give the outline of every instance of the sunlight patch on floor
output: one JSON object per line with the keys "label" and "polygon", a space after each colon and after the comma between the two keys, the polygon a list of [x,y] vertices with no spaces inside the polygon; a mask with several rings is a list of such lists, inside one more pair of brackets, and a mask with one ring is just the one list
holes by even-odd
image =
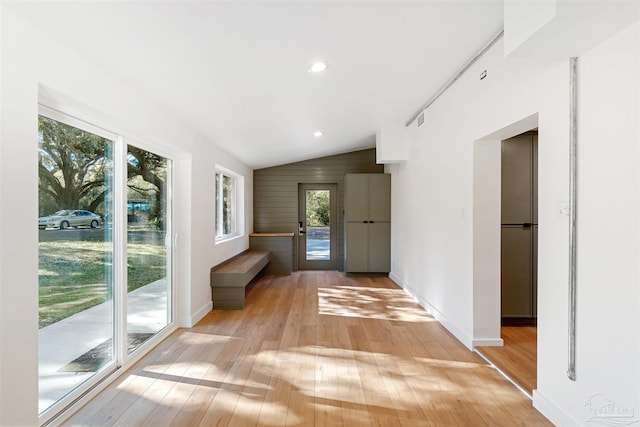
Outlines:
{"label": "sunlight patch on floor", "polygon": [[431,322],[436,320],[401,289],[395,289],[348,286],[338,286],[334,287],[318,288],[318,312],[322,315],[327,315],[351,317],[410,322]]}
{"label": "sunlight patch on floor", "polygon": [[[413,392],[402,395],[403,406],[406,410],[420,404],[423,396],[433,392],[455,392],[468,387],[467,378],[471,378],[461,372],[473,369],[481,371],[491,367],[483,363],[477,363],[442,360],[422,357],[402,357],[382,353],[348,350],[328,347],[314,346],[314,351],[310,353],[308,347],[291,348],[285,351],[281,350],[263,351],[248,358],[248,362],[254,364],[253,371],[267,375],[277,376],[279,385],[274,388],[290,388],[291,392],[319,399],[327,399],[325,410],[330,411],[334,402],[356,406],[369,404],[363,393],[353,391],[362,390],[370,397],[379,393],[400,392],[406,388],[407,380],[412,386]],[[280,400],[262,403],[271,407],[269,411],[285,410]],[[246,378],[235,378],[231,374],[225,382],[242,382],[248,383]]]}

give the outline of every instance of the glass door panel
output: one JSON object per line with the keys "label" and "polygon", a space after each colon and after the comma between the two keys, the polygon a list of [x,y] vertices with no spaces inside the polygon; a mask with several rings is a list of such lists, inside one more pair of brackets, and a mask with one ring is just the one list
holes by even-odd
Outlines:
{"label": "glass door panel", "polygon": [[127,350],[129,354],[171,322],[171,290],[170,205],[168,196],[170,172],[170,160],[142,149],[129,145],[127,153],[127,316]]}
{"label": "glass door panel", "polygon": [[330,216],[330,194],[329,190],[306,190],[305,195],[306,239],[306,243],[305,260],[312,260],[325,261],[330,259],[330,247],[331,237],[329,232]]}
{"label": "glass door panel", "polygon": [[337,241],[336,200],[337,184],[299,184],[299,209],[298,268],[303,269],[326,269],[331,270],[337,268]]}
{"label": "glass door panel", "polygon": [[82,385],[86,383],[99,372],[114,366],[113,236],[109,221],[113,213],[113,159],[114,139],[99,130],[73,119],[61,121],[40,114],[38,118],[39,152],[39,339],[39,412],[41,413]]}

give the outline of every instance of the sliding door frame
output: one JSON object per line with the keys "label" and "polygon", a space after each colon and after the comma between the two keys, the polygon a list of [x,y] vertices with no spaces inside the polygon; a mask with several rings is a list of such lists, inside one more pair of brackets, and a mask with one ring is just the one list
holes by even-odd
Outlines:
{"label": "sliding door frame", "polygon": [[[174,164],[180,156],[176,153],[171,153],[140,140],[95,124],[81,113],[83,109],[73,105],[68,109],[65,102],[61,103],[54,99],[42,97],[37,109],[39,114],[108,139],[113,141],[113,197],[112,242],[112,294],[111,307],[113,359],[85,381],[72,388],[69,392],[39,414],[39,425],[47,424],[53,421],[62,422],[72,415],[71,407],[83,405],[114,381],[128,368],[134,364],[177,328],[177,313],[176,258],[174,224]],[[166,196],[166,227],[164,237],[164,242],[170,262],[166,264],[169,295],[167,299],[168,323],[138,347],[129,355],[127,351],[127,239],[127,154],[129,145],[145,150],[167,159]]]}

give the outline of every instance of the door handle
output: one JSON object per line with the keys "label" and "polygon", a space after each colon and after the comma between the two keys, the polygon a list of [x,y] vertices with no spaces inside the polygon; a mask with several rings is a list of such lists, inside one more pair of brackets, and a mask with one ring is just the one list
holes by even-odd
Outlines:
{"label": "door handle", "polygon": [[301,220],[299,223],[299,234],[304,234],[307,232],[304,230],[303,223]]}

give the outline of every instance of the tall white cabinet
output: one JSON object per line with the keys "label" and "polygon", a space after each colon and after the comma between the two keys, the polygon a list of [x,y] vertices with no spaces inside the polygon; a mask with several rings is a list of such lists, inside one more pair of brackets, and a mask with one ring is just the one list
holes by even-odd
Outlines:
{"label": "tall white cabinet", "polygon": [[388,273],[390,269],[390,230],[391,208],[391,178],[389,174],[346,174],[345,179],[345,239],[346,253],[345,272],[373,272]]}

